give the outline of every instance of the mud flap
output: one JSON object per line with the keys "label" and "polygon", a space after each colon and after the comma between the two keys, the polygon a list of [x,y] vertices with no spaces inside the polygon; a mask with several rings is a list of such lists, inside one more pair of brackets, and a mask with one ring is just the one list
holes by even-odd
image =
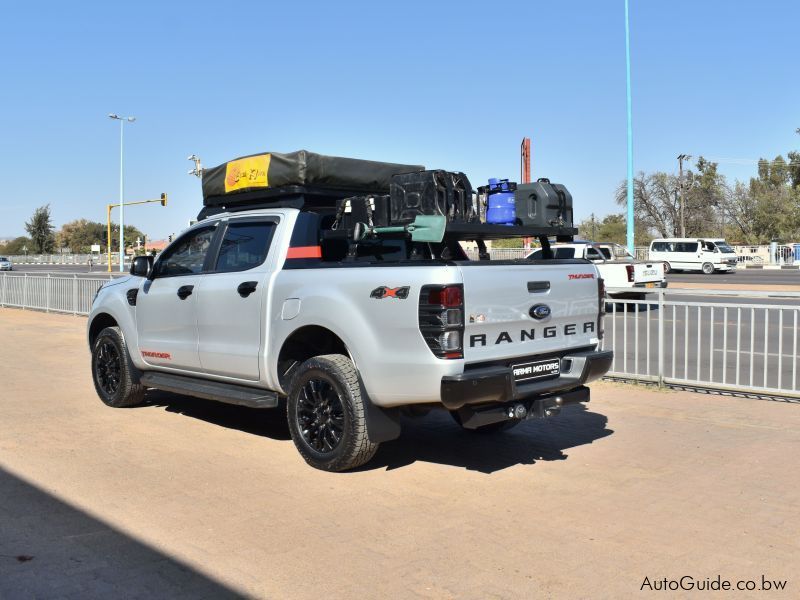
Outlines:
{"label": "mud flap", "polygon": [[364,387],[363,383],[361,383],[361,395],[364,406],[368,437],[371,442],[376,443],[380,443],[393,440],[399,437],[401,430],[399,408],[390,408],[386,409],[376,406],[370,399]]}

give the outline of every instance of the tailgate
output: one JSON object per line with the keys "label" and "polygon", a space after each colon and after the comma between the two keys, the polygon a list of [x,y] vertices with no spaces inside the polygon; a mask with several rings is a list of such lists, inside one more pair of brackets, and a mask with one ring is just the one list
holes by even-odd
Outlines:
{"label": "tailgate", "polygon": [[[541,261],[541,263],[524,265],[460,264],[464,285],[465,326],[464,355],[466,363],[471,363],[526,356],[598,344],[597,322],[598,318],[598,272],[594,265],[585,262],[563,264],[552,261]],[[534,307],[546,307],[535,311]]]}
{"label": "tailgate", "polygon": [[664,278],[664,267],[663,262],[653,261],[655,262],[640,262],[634,263],[634,283],[648,283],[661,282]]}

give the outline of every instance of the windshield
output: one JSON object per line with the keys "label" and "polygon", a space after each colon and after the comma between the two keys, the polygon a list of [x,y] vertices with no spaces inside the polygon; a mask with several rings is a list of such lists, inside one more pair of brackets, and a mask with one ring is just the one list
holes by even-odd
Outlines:
{"label": "windshield", "polygon": [[0,262],[6,262],[9,260],[5,257],[0,256]]}
{"label": "windshield", "polygon": [[723,253],[735,253],[734,249],[729,245],[725,242],[717,242],[717,248]]}

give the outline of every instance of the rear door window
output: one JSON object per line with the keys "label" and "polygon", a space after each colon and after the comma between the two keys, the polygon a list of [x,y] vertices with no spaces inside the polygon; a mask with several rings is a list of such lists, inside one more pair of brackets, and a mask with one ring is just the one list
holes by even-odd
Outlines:
{"label": "rear door window", "polygon": [[221,273],[242,271],[251,269],[261,265],[266,259],[277,224],[273,221],[230,221],[228,225],[221,243],[214,270]]}

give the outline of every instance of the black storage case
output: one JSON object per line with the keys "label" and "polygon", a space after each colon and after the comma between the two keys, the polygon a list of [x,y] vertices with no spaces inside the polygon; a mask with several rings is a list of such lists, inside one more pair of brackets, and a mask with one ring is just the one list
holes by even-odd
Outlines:
{"label": "black storage case", "polygon": [[546,179],[540,179],[534,183],[519,184],[515,192],[515,203],[516,221],[518,225],[543,228],[552,227],[573,228],[573,208],[572,197],[566,187],[560,184],[552,184]]}
{"label": "black storage case", "polygon": [[390,200],[388,195],[381,195],[377,196],[358,196],[346,198],[337,201],[336,222],[336,230],[353,230],[356,223],[360,222],[375,227],[385,227],[390,225]]}
{"label": "black storage case", "polygon": [[412,222],[419,215],[444,215],[449,222],[466,222],[474,220],[475,212],[472,200],[472,187],[467,177],[462,173],[439,170],[431,170],[418,172],[394,175],[390,181],[391,225],[404,225]]}

